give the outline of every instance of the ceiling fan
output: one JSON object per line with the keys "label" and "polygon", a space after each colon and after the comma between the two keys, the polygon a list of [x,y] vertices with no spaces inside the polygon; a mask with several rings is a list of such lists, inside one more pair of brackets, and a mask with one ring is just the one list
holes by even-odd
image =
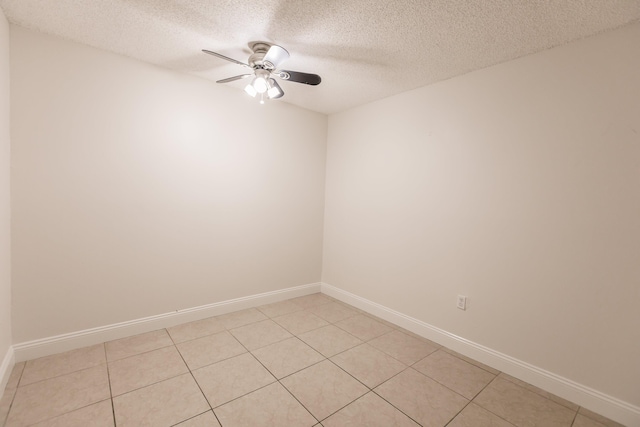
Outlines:
{"label": "ceiling fan", "polygon": [[282,97],[284,93],[280,86],[274,78],[274,76],[286,81],[290,81],[314,86],[320,84],[321,78],[319,75],[287,70],[282,70],[277,68],[282,62],[289,58],[289,53],[283,47],[266,42],[259,41],[249,43],[249,47],[253,53],[249,58],[248,63],[244,63],[215,52],[203,49],[203,52],[234,63],[252,69],[252,73],[238,75],[217,81],[217,83],[226,83],[254,76],[252,80],[244,89],[252,97],[260,96],[260,103],[263,104],[265,95],[267,99],[274,99]]}

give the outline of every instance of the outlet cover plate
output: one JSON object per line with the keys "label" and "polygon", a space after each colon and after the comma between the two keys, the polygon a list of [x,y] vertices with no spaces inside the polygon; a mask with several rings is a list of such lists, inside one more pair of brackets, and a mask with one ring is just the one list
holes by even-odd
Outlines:
{"label": "outlet cover plate", "polygon": [[466,301],[467,297],[462,295],[458,295],[457,298],[457,308],[461,309],[462,310],[466,310]]}

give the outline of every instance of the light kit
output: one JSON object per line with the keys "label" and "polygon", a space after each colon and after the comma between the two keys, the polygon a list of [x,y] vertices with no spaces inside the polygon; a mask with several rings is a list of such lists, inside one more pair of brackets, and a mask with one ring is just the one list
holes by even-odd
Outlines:
{"label": "light kit", "polygon": [[209,50],[203,50],[203,52],[248,68],[252,69],[254,73],[248,74],[244,74],[220,80],[216,83],[226,83],[242,79],[253,77],[251,81],[244,89],[246,93],[255,98],[259,97],[261,105],[264,104],[265,99],[274,99],[281,98],[285,93],[273,77],[277,77],[285,81],[290,81],[314,86],[320,84],[321,80],[319,75],[287,70],[277,70],[278,65],[289,58],[289,54],[285,49],[280,46],[264,42],[253,42],[248,44],[253,53],[249,58],[248,64]]}

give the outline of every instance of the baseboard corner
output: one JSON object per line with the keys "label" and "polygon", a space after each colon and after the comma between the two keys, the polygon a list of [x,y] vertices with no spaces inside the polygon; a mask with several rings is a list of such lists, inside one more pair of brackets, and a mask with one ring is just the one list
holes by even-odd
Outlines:
{"label": "baseboard corner", "polygon": [[0,366],[0,399],[1,399],[15,364],[15,355],[14,351],[13,346],[9,346]]}

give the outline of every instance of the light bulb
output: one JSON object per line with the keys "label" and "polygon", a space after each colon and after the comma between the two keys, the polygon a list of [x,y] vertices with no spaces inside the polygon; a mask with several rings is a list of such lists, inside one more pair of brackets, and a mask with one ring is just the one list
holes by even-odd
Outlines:
{"label": "light bulb", "polygon": [[268,97],[272,99],[275,98],[279,97],[282,93],[279,87],[273,86],[267,92]]}
{"label": "light bulb", "polygon": [[270,87],[267,92],[267,95],[269,99],[274,99],[282,97],[284,93],[276,81],[272,78],[270,78],[268,82]]}
{"label": "light bulb", "polygon": [[268,89],[268,85],[266,81],[263,77],[259,76],[258,75],[253,82],[253,87],[257,93],[265,93]]}
{"label": "light bulb", "polygon": [[248,84],[244,89],[246,93],[253,97],[255,97],[257,93],[256,89],[254,88],[252,84]]}

